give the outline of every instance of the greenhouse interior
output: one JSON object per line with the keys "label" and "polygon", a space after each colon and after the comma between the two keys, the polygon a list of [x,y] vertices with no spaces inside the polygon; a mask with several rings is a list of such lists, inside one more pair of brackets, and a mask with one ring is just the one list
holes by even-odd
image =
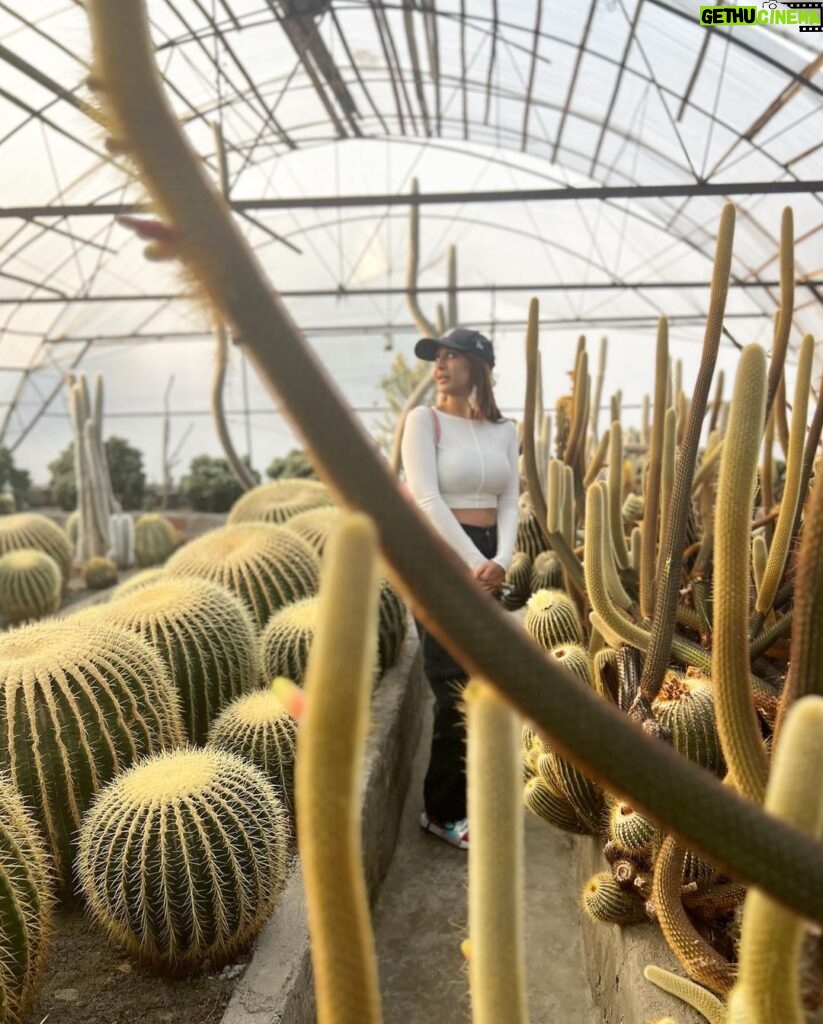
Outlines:
{"label": "greenhouse interior", "polygon": [[691,0],[0,0],[0,1024],[530,1024],[821,1024],[823,1016],[823,223],[823,2],[702,5]]}

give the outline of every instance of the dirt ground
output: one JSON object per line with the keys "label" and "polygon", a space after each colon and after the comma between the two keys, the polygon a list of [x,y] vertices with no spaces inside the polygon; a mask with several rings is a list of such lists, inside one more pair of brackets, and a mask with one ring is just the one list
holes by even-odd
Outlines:
{"label": "dirt ground", "polygon": [[80,907],[59,909],[42,987],[24,1024],[148,1024],[218,1024],[249,955],[213,974],[207,971],[197,977],[184,979],[163,978],[144,970],[131,957],[114,947],[103,932],[88,919]]}

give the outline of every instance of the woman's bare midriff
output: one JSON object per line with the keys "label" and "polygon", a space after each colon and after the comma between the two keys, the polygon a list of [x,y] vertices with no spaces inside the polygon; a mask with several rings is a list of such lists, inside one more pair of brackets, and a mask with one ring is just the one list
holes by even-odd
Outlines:
{"label": "woman's bare midriff", "polygon": [[495,525],[497,520],[497,512],[495,508],[475,509],[465,509],[453,508],[451,510],[459,522],[466,525],[481,527],[490,527]]}

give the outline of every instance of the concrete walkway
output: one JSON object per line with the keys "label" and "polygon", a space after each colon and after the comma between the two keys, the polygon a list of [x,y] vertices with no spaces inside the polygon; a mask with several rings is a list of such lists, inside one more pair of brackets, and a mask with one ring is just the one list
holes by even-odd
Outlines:
{"label": "concrete walkway", "polygon": [[[374,915],[385,1021],[395,1024],[469,1024],[468,970],[458,947],[467,934],[467,855],[422,832],[417,823],[430,741],[431,715],[427,713],[392,864],[382,887]],[[530,1024],[598,1024],[603,1018],[596,1012],[586,976],[578,907],[573,850],[576,839],[543,823],[524,810],[526,827],[527,961]]]}

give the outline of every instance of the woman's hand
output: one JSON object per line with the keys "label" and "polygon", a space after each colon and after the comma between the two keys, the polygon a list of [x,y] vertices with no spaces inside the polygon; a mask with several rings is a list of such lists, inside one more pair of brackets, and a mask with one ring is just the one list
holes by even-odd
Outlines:
{"label": "woman's hand", "polygon": [[505,570],[495,561],[489,560],[476,567],[473,571],[473,575],[482,588],[493,594],[499,591],[505,580]]}

